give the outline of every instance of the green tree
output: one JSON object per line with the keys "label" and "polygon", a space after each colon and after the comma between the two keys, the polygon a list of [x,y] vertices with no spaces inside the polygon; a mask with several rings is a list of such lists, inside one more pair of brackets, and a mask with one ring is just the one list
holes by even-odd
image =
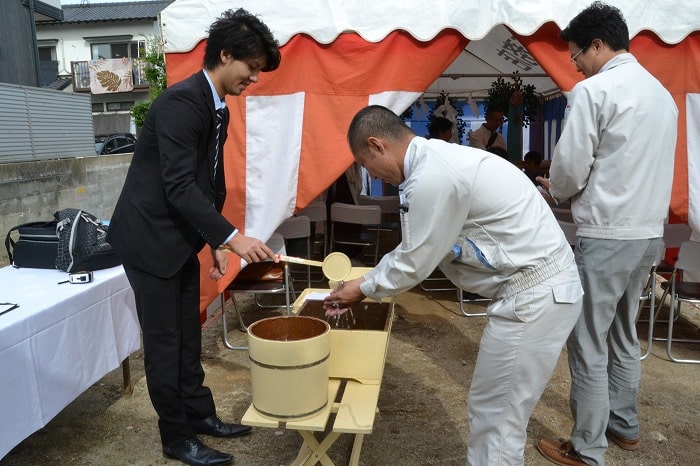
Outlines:
{"label": "green tree", "polygon": [[146,50],[142,49],[142,54],[145,65],[144,71],[145,77],[149,84],[149,99],[135,104],[131,110],[131,114],[137,127],[142,127],[151,104],[162,92],[167,86],[164,56],[158,37],[152,37],[147,41]]}
{"label": "green tree", "polygon": [[503,77],[498,77],[491,85],[488,94],[487,109],[495,109],[508,115],[509,104],[522,105],[522,126],[526,128],[537,113],[541,105],[541,101],[536,93],[535,86],[531,84],[523,85],[522,79],[516,71],[509,77],[511,81],[506,81]]}

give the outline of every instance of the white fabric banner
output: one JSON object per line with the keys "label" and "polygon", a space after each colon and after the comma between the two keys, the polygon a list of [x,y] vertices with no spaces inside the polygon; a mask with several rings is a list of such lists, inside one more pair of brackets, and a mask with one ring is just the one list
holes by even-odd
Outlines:
{"label": "white fabric banner", "polygon": [[[688,93],[686,96],[686,119],[687,141],[688,183],[688,223],[691,227],[694,233],[692,239],[700,241],[700,198],[700,94],[694,93]],[[678,143],[683,143],[680,139]]]}
{"label": "white fabric banner", "polygon": [[300,159],[305,92],[276,96],[251,96],[246,98],[246,210],[245,235],[260,238],[269,238],[281,222],[292,215],[295,207]]}
{"label": "white fabric banner", "polygon": [[90,78],[90,88],[92,94],[100,94],[122,92],[130,92],[133,90],[132,67],[132,61],[128,58],[120,58],[118,59],[107,59],[93,60],[89,62],[88,66]]}

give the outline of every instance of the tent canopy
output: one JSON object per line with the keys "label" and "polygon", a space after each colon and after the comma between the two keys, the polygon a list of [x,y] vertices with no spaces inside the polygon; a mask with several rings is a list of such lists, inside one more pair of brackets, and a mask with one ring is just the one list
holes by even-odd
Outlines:
{"label": "tent canopy", "polygon": [[[496,76],[507,76],[517,71],[523,78],[523,84],[533,84],[538,93],[544,96],[559,92],[558,87],[511,32],[524,36],[531,35],[547,22],[555,23],[561,30],[573,16],[591,2],[587,1],[531,1],[524,7],[523,1],[505,0],[490,4],[479,1],[462,1],[434,0],[428,8],[423,0],[380,1],[356,0],[351,2],[336,0],[287,0],[265,1],[236,1],[236,7],[240,6],[260,15],[282,46],[297,34],[306,34],[322,45],[332,43],[340,34],[351,31],[369,42],[380,42],[392,31],[403,30],[423,42],[428,42],[444,29],[454,29],[469,40],[467,47],[447,69],[425,91],[425,97],[434,97],[443,91],[452,96],[483,98]],[[618,0],[613,2],[625,16],[632,37],[645,30],[651,31],[668,44],[676,44],[697,28],[700,20],[700,3],[693,0],[640,2],[636,0]],[[213,19],[233,5],[225,0],[179,0],[161,13],[166,53],[181,53],[190,51],[207,36],[207,29]]]}
{"label": "tent canopy", "polygon": [[[379,42],[394,30],[405,30],[421,42],[428,42],[444,29],[454,29],[469,40],[483,39],[496,25],[503,24],[519,35],[531,35],[545,23],[553,22],[562,30],[573,17],[592,2],[579,0],[501,0],[497,2],[437,0],[426,2],[422,0],[304,0],[240,0],[234,3],[227,0],[177,0],[161,13],[166,53],[191,51],[201,40],[207,38],[207,30],[213,20],[227,9],[241,7],[259,15],[272,30],[280,45],[285,45],[293,36],[304,33],[322,44],[331,44],[341,33],[353,31],[369,42]],[[625,17],[632,38],[644,30],[652,31],[666,44],[677,44],[697,28],[700,17],[700,2],[693,0],[617,0],[609,2],[619,8]]]}
{"label": "tent canopy", "polygon": [[[590,0],[501,0],[497,2],[438,0],[427,3],[422,0],[238,0],[177,0],[161,12],[161,27],[165,46],[168,81],[174,83],[201,69],[207,27],[227,9],[241,7],[261,17],[281,44],[282,64],[274,73],[263,73],[242,97],[226,99],[231,115],[229,138],[224,148],[228,198],[223,213],[244,233],[266,240],[283,220],[315,198],[353,163],[344,136],[353,114],[368,104],[383,104],[399,114],[426,92],[483,95],[498,74],[510,75],[516,70],[541,93],[567,92],[583,78],[570,63],[568,45],[558,38],[558,33]],[[696,0],[613,0],[625,16],[631,36],[630,52],[670,90],[680,111],[671,211],[673,220],[688,221],[695,231],[700,231],[700,32],[700,3]],[[227,279],[215,284],[202,278],[204,307],[240,269],[231,266]],[[200,255],[205,272],[211,259],[207,252]]]}
{"label": "tent canopy", "polygon": [[430,86],[423,95],[428,98],[438,95],[443,91],[453,97],[465,97],[482,98],[486,97],[493,81],[499,76],[509,76],[516,72],[520,75],[524,85],[533,84],[538,95],[547,96],[559,93],[559,88],[539,65],[529,52],[509,31],[504,25],[495,25],[483,39],[469,41],[467,46],[442,74]]}

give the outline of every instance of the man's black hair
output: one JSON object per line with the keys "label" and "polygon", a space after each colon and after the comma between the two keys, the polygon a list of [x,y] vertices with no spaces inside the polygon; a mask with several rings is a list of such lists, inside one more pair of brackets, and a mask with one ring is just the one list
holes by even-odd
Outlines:
{"label": "man's black hair", "polygon": [[543,159],[543,158],[540,152],[532,150],[534,151],[532,151],[527,152],[524,156],[524,160],[533,162],[536,166],[540,165]]}
{"label": "man's black hair", "polygon": [[447,131],[451,131],[453,126],[453,122],[445,117],[437,116],[432,119],[429,125],[428,132],[428,138],[437,138],[439,133]]}
{"label": "man's black hair", "polygon": [[233,59],[240,60],[252,59],[262,55],[266,57],[266,64],[260,71],[271,71],[278,68],[281,58],[278,44],[269,28],[256,16],[243,9],[243,7],[236,10],[226,10],[210,27],[204,57],[204,65],[206,69],[212,70],[221,64],[220,54],[222,50],[230,55]]}
{"label": "man's black hair", "polygon": [[559,33],[559,37],[565,41],[574,43],[582,49],[589,47],[594,39],[598,38],[608,45],[614,51],[629,50],[629,34],[627,26],[622,14],[618,8],[596,1],[573,18],[567,27]]}

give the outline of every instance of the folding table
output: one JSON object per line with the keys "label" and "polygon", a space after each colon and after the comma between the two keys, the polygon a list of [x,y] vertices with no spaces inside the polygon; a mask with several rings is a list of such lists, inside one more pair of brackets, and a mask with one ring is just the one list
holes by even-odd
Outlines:
{"label": "folding table", "polygon": [[0,459],[28,436],[45,425],[58,413],[94,383],[123,363],[125,385],[130,385],[128,378],[128,356],[141,347],[140,331],[133,294],[122,266],[93,272],[93,282],[83,284],[58,283],[67,279],[67,273],[57,270],[8,267],[0,268],[0,302],[17,303],[18,307],[0,316],[0,368],[3,372],[0,387],[0,411],[3,421],[0,425]]}

